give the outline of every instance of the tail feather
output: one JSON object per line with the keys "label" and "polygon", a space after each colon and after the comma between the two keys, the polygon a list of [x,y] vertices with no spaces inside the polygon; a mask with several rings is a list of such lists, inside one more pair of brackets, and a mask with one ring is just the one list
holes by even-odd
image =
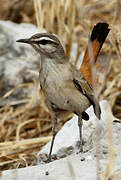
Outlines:
{"label": "tail feather", "polygon": [[[94,26],[94,27],[92,31],[91,36],[89,38],[89,43],[91,43],[93,52],[94,63],[96,63],[98,55],[107,36],[110,30],[108,27],[110,26],[106,23],[100,23],[102,22],[98,23]],[[83,60],[83,62],[81,66],[80,71],[84,76],[87,80],[90,85],[93,86],[92,75],[91,63],[88,46],[87,47]]]}
{"label": "tail feather", "polygon": [[98,53],[99,53],[106,38],[110,30],[108,27],[110,26],[106,23],[97,23],[94,27],[91,34],[90,39],[91,42],[97,41],[99,44],[99,48]]}
{"label": "tail feather", "polygon": [[95,96],[93,96],[89,95],[91,96],[87,95],[87,97],[92,105],[93,105],[94,112],[97,118],[100,120],[101,116],[101,109],[97,99],[96,100]]}

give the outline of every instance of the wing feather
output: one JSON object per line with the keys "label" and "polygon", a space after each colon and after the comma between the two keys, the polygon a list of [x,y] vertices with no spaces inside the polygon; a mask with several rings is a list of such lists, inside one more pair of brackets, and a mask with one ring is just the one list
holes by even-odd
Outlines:
{"label": "wing feather", "polygon": [[94,95],[93,89],[91,87],[87,81],[81,73],[77,70],[76,70],[74,66],[72,65],[73,78],[73,82],[77,89],[87,97],[90,102],[93,106],[95,114],[96,115],[98,119],[100,119],[101,111],[99,104],[95,96]]}

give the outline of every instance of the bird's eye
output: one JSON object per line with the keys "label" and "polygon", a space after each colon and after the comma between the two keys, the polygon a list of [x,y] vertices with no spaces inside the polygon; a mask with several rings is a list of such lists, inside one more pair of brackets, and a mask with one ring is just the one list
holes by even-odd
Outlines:
{"label": "bird's eye", "polygon": [[42,39],[44,40],[39,40],[41,41],[37,42],[43,45],[46,45],[48,42],[49,41]]}

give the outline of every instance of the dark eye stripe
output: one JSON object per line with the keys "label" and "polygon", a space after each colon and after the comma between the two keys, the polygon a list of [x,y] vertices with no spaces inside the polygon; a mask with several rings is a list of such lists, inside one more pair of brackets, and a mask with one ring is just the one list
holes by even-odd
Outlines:
{"label": "dark eye stripe", "polygon": [[56,42],[49,40],[44,39],[36,41],[36,43],[44,45],[48,44],[52,44],[52,43],[56,44]]}
{"label": "dark eye stripe", "polygon": [[37,42],[40,44],[45,45],[51,42],[49,41],[44,39]]}

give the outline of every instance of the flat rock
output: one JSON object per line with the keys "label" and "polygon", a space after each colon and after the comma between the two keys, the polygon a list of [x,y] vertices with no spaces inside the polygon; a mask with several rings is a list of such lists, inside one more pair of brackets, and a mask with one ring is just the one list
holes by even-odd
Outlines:
{"label": "flat rock", "polygon": [[20,180],[24,179],[29,180],[37,180],[41,179],[46,180],[46,179],[51,180],[61,179],[65,180],[69,179],[84,180],[96,180],[96,163],[93,161],[87,160],[89,161],[81,161],[79,156],[77,155],[75,156],[70,156],[70,157],[55,161],[51,163],[43,165],[38,165],[38,166],[22,168],[20,169],[10,170],[3,172],[2,180],[15,180],[13,179]]}

